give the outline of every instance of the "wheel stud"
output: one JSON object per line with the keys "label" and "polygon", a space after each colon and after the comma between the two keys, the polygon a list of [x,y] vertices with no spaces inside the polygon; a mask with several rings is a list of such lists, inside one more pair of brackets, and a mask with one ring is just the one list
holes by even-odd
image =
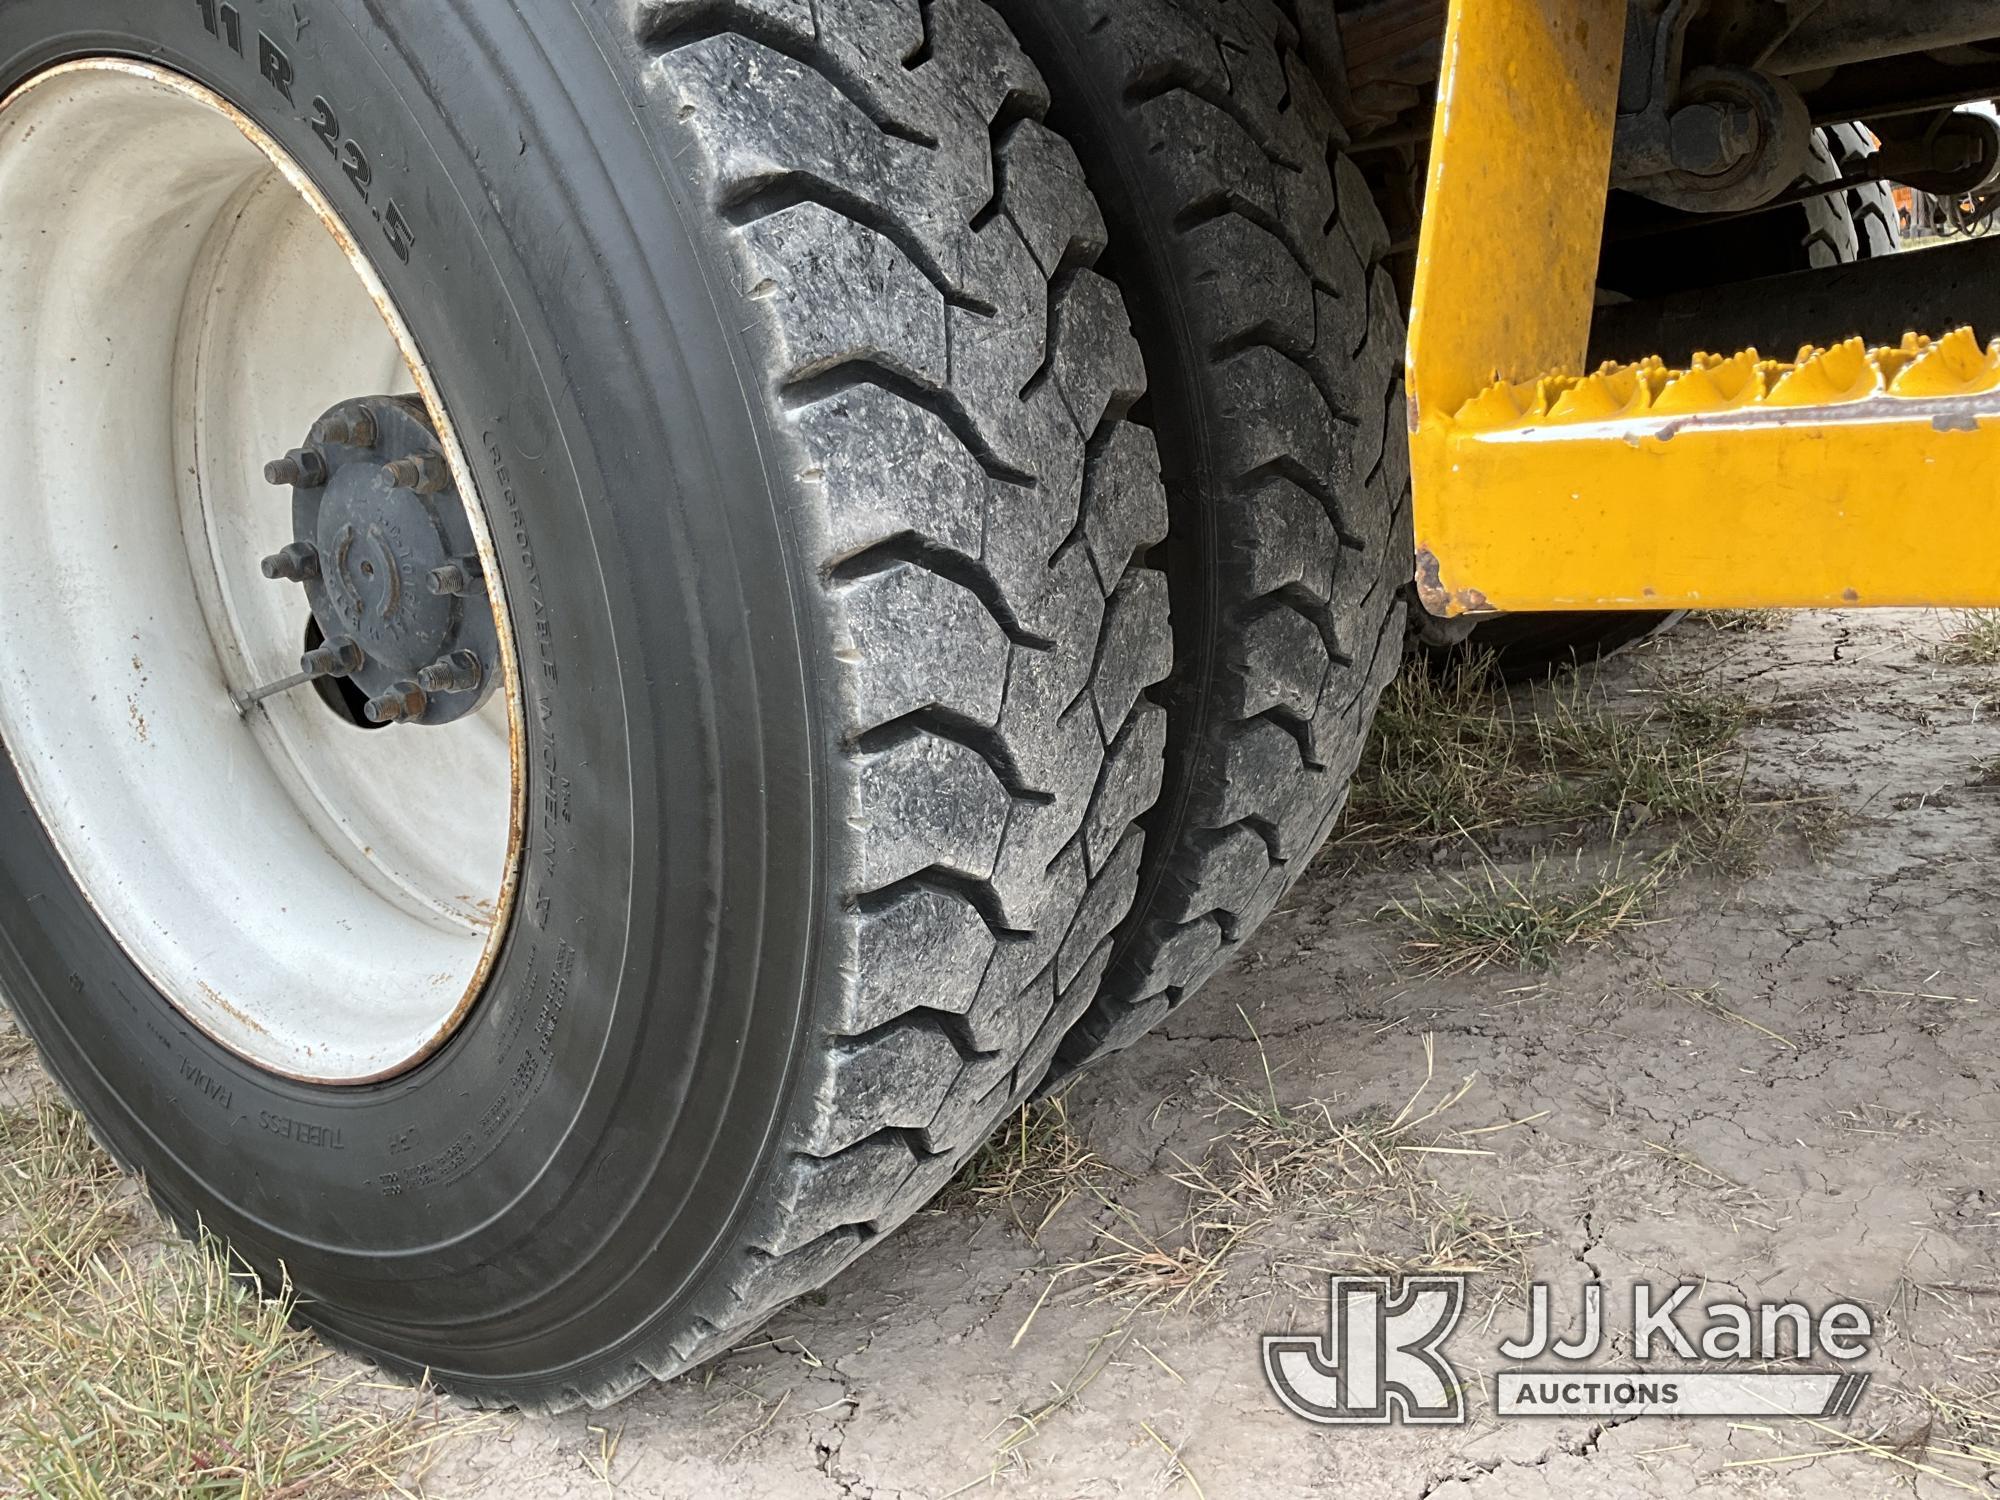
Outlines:
{"label": "wheel stud", "polygon": [[318,553],[310,543],[294,542],[262,561],[261,570],[266,579],[296,582],[305,582],[320,577],[320,567]]}
{"label": "wheel stud", "polygon": [[365,656],[359,645],[349,637],[339,636],[326,639],[321,646],[305,654],[301,659],[301,669],[318,677],[344,678],[354,676],[365,664]]}
{"label": "wheel stud", "polygon": [[363,411],[351,416],[340,416],[327,419],[321,426],[317,435],[320,441],[362,448],[372,448],[377,440],[377,425],[371,412]]}
{"label": "wheel stud", "polygon": [[[317,621],[296,675],[231,696],[241,712],[304,683],[318,682],[320,700],[362,725],[442,726],[476,712],[497,680],[499,653],[496,622],[484,605],[488,586],[481,560],[465,538],[471,527],[441,435],[409,398],[356,396],[329,407],[314,421],[302,446],[266,466],[271,483],[294,486],[295,539],[261,563],[264,576],[308,585]],[[343,697],[327,691],[334,679],[341,680]]]}
{"label": "wheel stud", "polygon": [[483,574],[477,558],[463,558],[432,570],[429,575],[429,586],[432,593],[439,596],[461,596],[470,593]]}
{"label": "wheel stud", "polygon": [[448,488],[452,482],[449,468],[441,457],[435,454],[419,454],[395,460],[385,465],[383,472],[391,484],[400,489],[406,489],[421,495],[436,494]]}
{"label": "wheel stud", "polygon": [[412,680],[394,683],[388,691],[369,700],[363,710],[369,722],[377,724],[392,724],[422,717],[428,706],[428,698],[425,690]]}
{"label": "wheel stud", "polygon": [[329,474],[323,455],[311,448],[297,450],[266,465],[264,473],[267,482],[275,486],[289,486],[314,490],[324,485]]}
{"label": "wheel stud", "polygon": [[484,676],[483,668],[477,653],[462,649],[453,652],[421,670],[418,675],[418,683],[425,692],[431,694],[473,693],[480,687]]}

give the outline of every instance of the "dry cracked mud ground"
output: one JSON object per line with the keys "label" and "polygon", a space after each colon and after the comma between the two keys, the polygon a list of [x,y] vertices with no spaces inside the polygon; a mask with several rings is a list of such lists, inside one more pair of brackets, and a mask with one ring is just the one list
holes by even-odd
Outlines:
{"label": "dry cracked mud ground", "polygon": [[[1684,774],[1712,783],[1689,819],[1647,804],[1521,828],[1475,825],[1420,839],[1359,813],[1241,958],[1138,1047],[1079,1079],[948,1194],[826,1291],[777,1315],[750,1348],[602,1413],[516,1419],[449,1447],[423,1482],[426,1493],[541,1500],[569,1497],[1245,1496],[1464,1500],[1741,1494],[1781,1497],[1989,1494],[2000,1482],[2000,1343],[2000,909],[2000,665],[1946,661],[1953,618],[1916,612],[1690,623],[1595,675],[1592,700],[1621,714],[1726,718]],[[1496,1343],[1522,1327],[1521,1285],[1538,1277],[1571,1309],[1581,1282],[1704,1282],[1719,1295],[1862,1302],[1877,1320],[1870,1391],[1849,1421],[1495,1420],[1482,1387],[1462,1428],[1332,1430],[1281,1410],[1259,1373],[1259,1334],[1323,1324],[1329,1270],[1471,1269],[1474,1302],[1449,1351],[1468,1376],[1497,1367]],[[1555,947],[1552,967],[1476,961],[1470,947],[1419,947],[1423,892],[1438,912],[1495,893]],[[1604,896],[1594,919],[1536,925],[1564,881]],[[1528,724],[1549,702],[1518,694],[1494,722]]]}

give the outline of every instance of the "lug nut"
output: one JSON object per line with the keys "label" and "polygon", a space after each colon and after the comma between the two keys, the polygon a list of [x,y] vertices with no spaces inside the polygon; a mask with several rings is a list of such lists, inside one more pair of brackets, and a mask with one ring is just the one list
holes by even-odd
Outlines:
{"label": "lug nut", "polygon": [[267,463],[263,474],[270,485],[313,489],[325,485],[328,473],[324,457],[315,449],[295,450],[284,458]]}
{"label": "lug nut", "polygon": [[369,700],[363,710],[369,722],[376,724],[392,724],[422,717],[428,706],[428,698],[423,688],[413,681],[402,681],[394,684],[388,691]]}
{"label": "lug nut", "polygon": [[470,593],[483,576],[481,566],[476,558],[462,558],[430,571],[429,586],[432,593],[439,596],[461,596]]}
{"label": "lug nut", "polygon": [[329,418],[321,424],[318,435],[320,441],[371,449],[377,441],[377,426],[373,414],[365,410],[350,416],[338,416]]}
{"label": "lug nut", "polygon": [[477,654],[469,649],[460,649],[420,670],[417,683],[429,694],[453,694],[473,692],[480,688],[484,675],[483,666]]}
{"label": "lug nut", "polygon": [[309,543],[294,542],[262,561],[261,570],[266,579],[296,582],[305,582],[320,577],[319,558],[316,549]]}
{"label": "lug nut", "polygon": [[318,677],[346,678],[356,674],[365,664],[365,656],[358,643],[347,636],[329,638],[319,647],[305,654],[301,659],[301,669]]}
{"label": "lug nut", "polygon": [[421,495],[436,494],[450,487],[451,481],[449,467],[438,454],[419,454],[395,460],[385,465],[383,471],[389,482],[399,489],[406,489]]}

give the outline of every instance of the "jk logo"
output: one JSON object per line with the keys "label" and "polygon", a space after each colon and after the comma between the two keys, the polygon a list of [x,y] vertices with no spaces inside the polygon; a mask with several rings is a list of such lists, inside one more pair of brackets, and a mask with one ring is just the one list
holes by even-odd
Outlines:
{"label": "jk logo", "polygon": [[1266,1335],[1263,1340],[1263,1366],[1269,1384],[1287,1408],[1309,1421],[1328,1425],[1369,1423],[1460,1424],[1466,1420],[1464,1397],[1457,1373],[1439,1350],[1463,1312],[1466,1288],[1463,1276],[1412,1276],[1403,1278],[1400,1290],[1392,1297],[1388,1277],[1331,1277],[1329,1335]]}

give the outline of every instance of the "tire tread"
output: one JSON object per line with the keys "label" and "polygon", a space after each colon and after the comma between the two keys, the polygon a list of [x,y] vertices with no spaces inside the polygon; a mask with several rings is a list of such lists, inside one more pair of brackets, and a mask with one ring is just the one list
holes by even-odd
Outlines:
{"label": "tire tread", "polygon": [[[1142,870],[1140,905],[1122,930],[1103,990],[1061,1046],[1057,1076],[1137,1039],[1221,966],[1301,875],[1340,811],[1374,705],[1401,660],[1405,616],[1391,557],[1408,542],[1407,465],[1401,460],[1403,320],[1387,269],[1388,237],[1284,6],[1254,0],[1001,0],[1051,48],[1072,48],[1117,97],[1117,156],[1119,227],[1156,250],[1188,327],[1184,347],[1148,357],[1174,360],[1211,452],[1202,473],[1169,478],[1202,512],[1210,615],[1193,650],[1184,638],[1168,695],[1169,792],[1148,824],[1155,845]],[[1122,275],[1155,275],[1126,251]],[[1151,310],[1148,337],[1173,320]]]}
{"label": "tire tread", "polygon": [[936,1192],[1004,1114],[1039,1083],[1057,1040],[1094,996],[1111,934],[1131,903],[1143,839],[1135,823],[1160,790],[1159,712],[1146,693],[1168,670],[1165,585],[1141,558],[1166,532],[1165,500],[1150,432],[1128,419],[1145,377],[1118,289],[1092,268],[1106,249],[1105,225],[1070,146],[1043,124],[1048,91],[1004,25],[981,0],[651,0],[638,11],[651,95],[685,134],[684,163],[716,215],[784,449],[773,465],[792,465],[834,658],[841,742],[831,796],[849,853],[835,866],[829,1006],[801,1064],[797,1103],[737,1245],[630,1368],[574,1394],[594,1406],[716,1355],[789,1300],[818,1286]]}

